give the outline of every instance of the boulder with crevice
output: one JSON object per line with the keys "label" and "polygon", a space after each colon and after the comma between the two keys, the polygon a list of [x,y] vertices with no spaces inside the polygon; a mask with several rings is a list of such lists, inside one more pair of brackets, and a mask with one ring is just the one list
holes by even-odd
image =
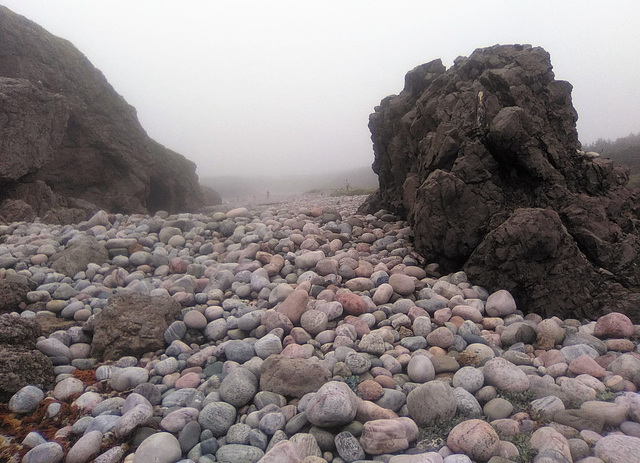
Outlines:
{"label": "boulder with crevice", "polygon": [[582,151],[576,128],[577,114],[571,103],[571,84],[555,79],[549,55],[544,49],[527,45],[500,45],[476,50],[468,57],[459,57],[448,70],[437,60],[417,67],[406,75],[402,93],[385,98],[369,118],[375,155],[373,169],[379,176],[379,189],[361,208],[369,213],[384,208],[407,218],[414,230],[416,248],[428,262],[437,262],[444,272],[464,270],[474,282],[490,290],[507,289],[515,296],[519,310],[551,316],[594,319],[607,312],[620,311],[639,323],[640,244],[638,192],[625,188],[629,178],[625,168],[614,166],[611,160]]}

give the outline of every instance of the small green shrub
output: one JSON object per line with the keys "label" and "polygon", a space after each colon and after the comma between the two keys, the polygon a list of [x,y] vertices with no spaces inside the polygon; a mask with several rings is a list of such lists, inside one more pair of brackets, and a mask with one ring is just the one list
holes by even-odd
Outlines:
{"label": "small green shrub", "polygon": [[353,375],[346,378],[345,377],[345,382],[357,395],[357,388],[359,384],[361,381],[360,377],[357,375]]}
{"label": "small green shrub", "polygon": [[531,463],[537,452],[531,447],[530,440],[530,434],[521,433],[511,436],[505,436],[501,433],[497,432],[501,440],[508,441],[515,445],[519,452],[519,456],[514,460],[518,463]]}
{"label": "small green shrub", "polygon": [[603,391],[597,393],[596,398],[596,400],[601,401],[609,402],[613,402],[615,399],[619,394],[614,392],[607,388]]}
{"label": "small green shrub", "polygon": [[425,451],[434,451],[436,452],[446,444],[446,440],[450,432],[455,426],[468,419],[469,418],[462,415],[456,415],[452,418],[450,418],[437,420],[431,425],[420,428],[418,440],[416,447]]}
{"label": "small green shrub", "polygon": [[530,403],[535,399],[534,395],[530,391],[518,392],[514,391],[510,391],[498,390],[498,397],[502,398],[509,401],[513,406],[513,414],[524,412],[531,413]]}

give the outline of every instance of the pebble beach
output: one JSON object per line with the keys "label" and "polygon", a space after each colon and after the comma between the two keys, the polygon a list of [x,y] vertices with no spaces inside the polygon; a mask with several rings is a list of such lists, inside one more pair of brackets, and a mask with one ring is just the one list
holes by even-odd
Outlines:
{"label": "pebble beach", "polygon": [[[6,320],[36,320],[46,330],[35,342],[35,348],[52,361],[55,379],[51,389],[26,384],[0,407],[0,461],[16,463],[208,463],[213,462],[326,463],[377,461],[393,463],[552,463],[640,463],[640,327],[623,314],[612,313],[595,320],[558,319],[523,313],[507,290],[488,291],[468,280],[464,272],[441,274],[437,264],[424,261],[413,249],[410,225],[385,210],[367,216],[356,212],[366,196],[333,197],[320,192],[292,197],[276,203],[211,208],[201,213],[138,215],[109,214],[103,211],[72,227],[35,222],[0,225],[0,279],[30,285],[26,303],[4,316]],[[180,306],[157,338],[158,346],[139,355],[114,355],[146,339],[111,338],[118,325],[105,329],[107,318],[129,304],[135,308],[143,299]],[[74,259],[62,270],[60,254],[86,239],[96,243],[109,257],[70,272]]]}

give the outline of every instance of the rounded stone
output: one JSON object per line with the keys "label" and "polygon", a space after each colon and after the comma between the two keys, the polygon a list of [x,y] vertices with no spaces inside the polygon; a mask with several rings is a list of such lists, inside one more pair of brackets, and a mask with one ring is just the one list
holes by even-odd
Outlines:
{"label": "rounded stone", "polygon": [[64,453],[61,445],[56,442],[46,442],[36,446],[26,453],[22,460],[22,463],[57,463],[61,462],[64,456]]}
{"label": "rounded stone", "polygon": [[525,373],[514,364],[502,358],[495,358],[488,361],[483,368],[483,372],[486,384],[491,385],[499,389],[509,391],[523,392],[529,389],[529,380]]}
{"label": "rounded stone", "polygon": [[634,326],[630,319],[624,314],[616,312],[612,312],[601,317],[597,321],[594,330],[594,335],[600,338],[628,338],[634,335]]}
{"label": "rounded stone", "polygon": [[432,362],[426,355],[414,355],[409,361],[407,368],[407,373],[411,381],[418,383],[425,383],[434,379],[435,377],[435,370]]}
{"label": "rounded stone", "polygon": [[113,389],[117,391],[123,391],[134,388],[140,384],[147,382],[150,376],[147,369],[139,367],[128,367],[114,372],[110,379],[110,384]]}
{"label": "rounded stone", "polygon": [[230,427],[234,424],[236,416],[236,411],[235,407],[225,402],[213,402],[206,405],[200,412],[198,419],[199,424],[204,428],[210,430],[215,437],[221,437],[225,435]]}
{"label": "rounded stone", "polygon": [[327,314],[321,311],[317,310],[308,310],[301,315],[300,322],[301,327],[310,334],[314,336],[321,332],[325,330],[327,326],[328,320]]}
{"label": "rounded stone", "polygon": [[513,313],[516,311],[516,305],[515,300],[509,292],[505,290],[500,290],[491,294],[487,299],[485,306],[486,314],[491,317],[504,317]]}
{"label": "rounded stone", "polygon": [[182,452],[178,439],[170,433],[164,432],[159,432],[147,437],[138,447],[134,455],[134,462],[173,463],[181,458]]}
{"label": "rounded stone", "polygon": [[483,373],[479,370],[470,366],[465,366],[458,370],[453,376],[452,383],[454,387],[460,387],[471,393],[474,393],[483,387],[485,379]]}
{"label": "rounded stone", "polygon": [[501,398],[495,398],[484,404],[483,411],[486,417],[491,421],[499,419],[508,418],[511,414],[513,410],[513,406],[508,400]]}
{"label": "rounded stone", "polygon": [[86,463],[96,457],[100,452],[103,434],[100,431],[96,430],[84,434],[73,446],[69,451],[65,460],[65,463]]}
{"label": "rounded stone", "polygon": [[205,328],[208,322],[204,314],[196,310],[190,310],[184,315],[183,319],[184,325],[185,323],[187,329],[196,329],[201,330]]}
{"label": "rounded stone", "polygon": [[365,452],[357,439],[349,432],[345,431],[336,435],[334,441],[336,449],[341,458],[346,462],[352,462],[358,460],[365,460]]}
{"label": "rounded stone", "polygon": [[174,433],[180,432],[188,423],[193,422],[198,419],[199,412],[196,408],[188,407],[184,407],[173,411],[167,415],[161,420],[160,425],[166,431]]}
{"label": "rounded stone", "polygon": [[415,279],[407,275],[399,273],[395,273],[389,277],[389,283],[392,287],[394,291],[402,296],[408,296],[412,294],[415,290]]}
{"label": "rounded stone", "polygon": [[310,423],[320,427],[330,427],[343,425],[352,421],[355,417],[359,400],[346,383],[336,382],[331,381],[325,384],[312,396],[305,410]]}
{"label": "rounded stone", "polygon": [[606,463],[616,463],[620,462],[635,463],[640,462],[640,438],[629,436],[611,434],[604,437],[597,441],[594,448],[594,455]]}
{"label": "rounded stone", "polygon": [[84,391],[84,387],[83,383],[78,379],[73,377],[69,377],[57,383],[54,389],[53,394],[55,398],[61,401],[66,401],[76,395],[80,395]]}
{"label": "rounded stone", "polygon": [[44,399],[45,395],[43,391],[37,387],[32,385],[27,385],[22,388],[12,396],[9,402],[9,408],[12,412],[21,414],[32,413],[37,407],[40,401]]}
{"label": "rounded stone", "polygon": [[256,341],[254,347],[255,352],[260,358],[265,359],[273,354],[278,354],[282,352],[283,348],[281,339],[273,333],[269,333]]}
{"label": "rounded stone", "polygon": [[431,381],[415,388],[408,394],[406,402],[409,415],[419,426],[427,426],[440,419],[451,419],[455,414],[457,406],[453,390],[448,384],[440,381]]}
{"label": "rounded stone", "polygon": [[241,407],[250,402],[258,391],[258,380],[252,372],[245,368],[237,368],[232,371],[222,380],[219,391],[221,398],[226,402],[236,407]]}
{"label": "rounded stone", "polygon": [[463,422],[454,427],[450,432],[447,438],[447,446],[453,451],[457,453],[463,453],[469,456],[473,460],[481,462],[487,462],[495,454],[500,442],[499,436],[490,424],[482,420],[476,419],[472,419]]}
{"label": "rounded stone", "polygon": [[249,360],[255,355],[255,351],[252,345],[246,341],[238,340],[231,340],[226,344],[225,349],[225,355],[227,359],[241,364]]}

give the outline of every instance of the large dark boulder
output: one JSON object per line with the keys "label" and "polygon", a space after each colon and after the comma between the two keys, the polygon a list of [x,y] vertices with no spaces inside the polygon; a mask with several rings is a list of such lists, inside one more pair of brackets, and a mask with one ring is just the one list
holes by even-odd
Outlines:
{"label": "large dark boulder", "polygon": [[626,170],[593,153],[581,152],[576,129],[577,114],[571,103],[571,84],[555,80],[548,52],[528,45],[495,46],[477,50],[469,57],[459,57],[449,70],[438,60],[419,66],[407,74],[402,93],[385,98],[369,118],[375,154],[373,168],[379,177],[379,189],[362,207],[369,212],[385,207],[406,217],[414,229],[416,249],[428,260],[438,262],[445,271],[464,269],[473,281],[492,290],[509,288],[522,310],[563,317],[593,318],[610,311],[622,311],[640,323],[638,259],[639,243],[638,193],[625,187],[628,177]]}
{"label": "large dark boulder", "polygon": [[[42,185],[32,186],[40,180],[52,193],[47,209],[77,209],[83,213],[54,212],[48,219],[60,222],[86,218],[88,214],[99,209],[125,213],[154,212],[161,209],[172,212],[193,210],[201,205],[202,197],[193,163],[149,138],[137,119],[135,110],[112,88],[103,75],[70,42],[52,35],[34,23],[0,5],[0,145],[0,203],[7,199],[24,201],[42,218],[45,214],[38,209],[45,206],[35,199],[43,193]],[[12,214],[19,212],[17,205],[4,207]],[[28,219],[31,212],[22,207]]]}
{"label": "large dark boulder", "polygon": [[110,298],[107,306],[97,315],[91,347],[91,356],[101,360],[115,360],[127,355],[137,356],[160,349],[165,346],[164,332],[173,321],[181,309],[180,304],[170,297],[150,296],[138,294],[114,296]]}

